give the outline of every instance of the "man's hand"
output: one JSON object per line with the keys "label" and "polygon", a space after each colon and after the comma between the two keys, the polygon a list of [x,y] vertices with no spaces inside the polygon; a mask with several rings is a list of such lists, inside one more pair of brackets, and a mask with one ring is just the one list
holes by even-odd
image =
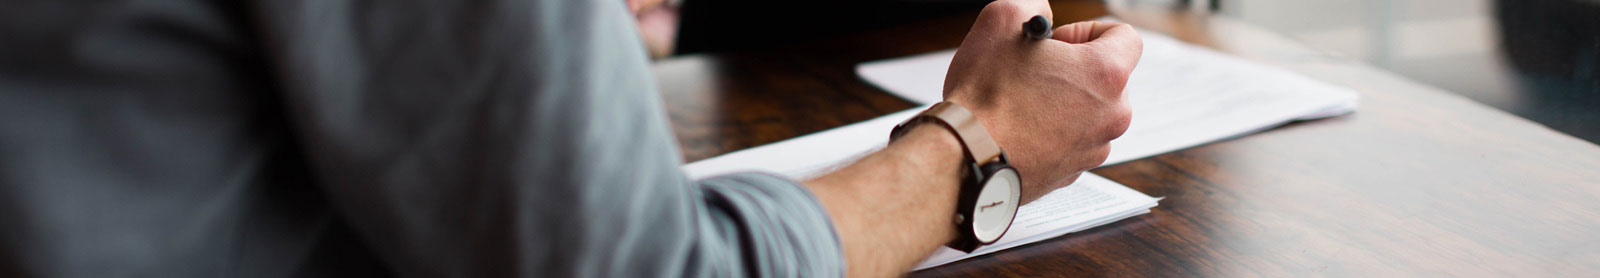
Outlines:
{"label": "man's hand", "polygon": [[1131,110],[1121,92],[1142,51],[1142,41],[1132,27],[1124,23],[1080,22],[1055,28],[1052,39],[1036,40],[1025,38],[1021,25],[1035,15],[1052,16],[1048,2],[1040,0],[1002,0],[991,3],[983,10],[954,57],[945,82],[945,99],[972,110],[1008,155],[1012,165],[1018,169],[1024,179],[1022,202],[1026,203],[1076,180],[1082,172],[1100,166],[1109,154],[1109,141],[1123,135],[1131,120]]}
{"label": "man's hand", "polygon": [[[1077,178],[1082,171],[1101,165],[1109,152],[1108,142],[1122,134],[1130,121],[1130,110],[1120,93],[1143,48],[1140,39],[1131,27],[1123,24],[1085,22],[1056,28],[1053,39],[1035,40],[1023,36],[1022,24],[1034,15],[1050,16],[1049,6],[1042,0],[1002,0],[985,7],[954,58],[946,82],[945,98],[972,110],[1007,153],[1024,178],[1023,201],[1030,201]],[[851,277],[883,277],[901,274],[940,245],[956,238],[953,219],[960,182],[962,147],[952,132],[934,125],[919,125],[884,149],[863,158],[843,168],[804,182],[829,212],[842,243]]]}

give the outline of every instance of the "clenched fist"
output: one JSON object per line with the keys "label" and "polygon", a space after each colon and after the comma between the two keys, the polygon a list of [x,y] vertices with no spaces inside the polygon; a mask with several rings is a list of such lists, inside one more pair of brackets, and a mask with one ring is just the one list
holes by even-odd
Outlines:
{"label": "clenched fist", "polygon": [[1122,93],[1125,85],[1142,52],[1142,41],[1133,28],[1127,24],[1100,22],[1079,22],[1055,28],[1052,39],[1036,40],[1027,38],[1022,30],[1023,23],[1038,14],[1050,18],[1052,11],[1045,0],[1000,0],[985,7],[955,55],[944,83],[944,97],[973,111],[1008,155],[1011,163],[1023,176],[1022,202],[1026,203],[1076,180],[1082,172],[1100,166],[1109,154],[1109,142],[1125,132],[1131,120],[1131,110]]}

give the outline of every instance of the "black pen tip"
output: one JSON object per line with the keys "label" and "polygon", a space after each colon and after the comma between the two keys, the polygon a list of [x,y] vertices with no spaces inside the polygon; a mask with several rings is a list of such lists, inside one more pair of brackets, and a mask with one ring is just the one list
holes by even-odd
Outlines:
{"label": "black pen tip", "polygon": [[1025,35],[1029,38],[1039,40],[1050,38],[1052,35],[1051,25],[1048,19],[1041,15],[1036,15],[1023,24],[1023,30]]}

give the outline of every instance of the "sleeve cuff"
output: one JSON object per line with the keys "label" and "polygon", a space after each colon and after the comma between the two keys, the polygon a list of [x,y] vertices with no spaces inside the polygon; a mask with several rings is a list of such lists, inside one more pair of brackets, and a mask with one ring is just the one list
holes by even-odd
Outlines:
{"label": "sleeve cuff", "polygon": [[826,210],[810,191],[803,186],[789,179],[766,173],[739,173],[710,178],[700,181],[706,203],[715,212],[712,216],[722,225],[718,230],[736,232],[737,236],[723,237],[731,244],[741,246],[740,251],[746,273],[763,277],[842,277],[845,273],[845,262],[841,244]]}

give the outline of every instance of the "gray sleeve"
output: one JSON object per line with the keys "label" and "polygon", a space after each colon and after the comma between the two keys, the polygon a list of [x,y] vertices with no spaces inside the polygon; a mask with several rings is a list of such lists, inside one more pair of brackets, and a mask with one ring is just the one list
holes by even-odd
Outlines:
{"label": "gray sleeve", "polygon": [[842,252],[825,210],[804,188],[788,180],[764,174],[740,174],[693,182],[683,176],[678,146],[671,137],[640,40],[620,0],[580,1],[409,1],[265,0],[252,3],[254,20],[281,88],[283,105],[313,173],[336,213],[397,273],[408,276],[582,276],[586,277],[689,276],[746,276],[823,277],[844,275]]}

